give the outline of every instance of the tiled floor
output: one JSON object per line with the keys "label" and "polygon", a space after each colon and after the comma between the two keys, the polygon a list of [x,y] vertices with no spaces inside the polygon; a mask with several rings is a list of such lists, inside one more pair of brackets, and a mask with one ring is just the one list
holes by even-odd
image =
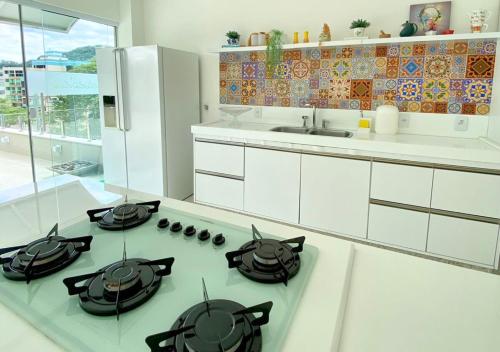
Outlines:
{"label": "tiled floor", "polygon": [[[33,182],[31,165],[31,161],[28,155],[0,151],[0,191],[28,184]],[[53,176],[53,172],[48,169],[52,164],[51,160],[35,159],[36,170],[38,179],[42,179]]]}

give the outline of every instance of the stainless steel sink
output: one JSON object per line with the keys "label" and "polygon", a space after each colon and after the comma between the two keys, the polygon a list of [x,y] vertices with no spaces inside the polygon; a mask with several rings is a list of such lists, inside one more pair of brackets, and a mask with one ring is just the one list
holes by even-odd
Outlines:
{"label": "stainless steel sink", "polygon": [[345,130],[323,129],[310,128],[300,127],[284,126],[280,126],[271,129],[271,131],[288,133],[303,134],[317,135],[326,136],[349,138],[353,135],[351,132]]}
{"label": "stainless steel sink", "polygon": [[312,130],[308,132],[308,134],[313,135],[329,136],[336,137],[350,138],[353,134],[351,132],[343,130],[339,130],[321,129],[315,129],[317,130]]}
{"label": "stainless steel sink", "polygon": [[296,127],[284,126],[280,126],[278,127],[272,128],[271,131],[279,132],[292,133],[303,134],[307,134],[310,129],[302,127]]}

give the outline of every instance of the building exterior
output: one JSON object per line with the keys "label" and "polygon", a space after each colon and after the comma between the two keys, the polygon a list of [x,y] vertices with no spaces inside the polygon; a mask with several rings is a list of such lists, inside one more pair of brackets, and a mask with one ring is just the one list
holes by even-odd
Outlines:
{"label": "building exterior", "polygon": [[25,89],[25,84],[23,68],[21,67],[3,67],[2,70],[3,82],[4,80],[5,95],[3,95],[11,101],[13,106],[26,106]]}
{"label": "building exterior", "polygon": [[62,52],[56,51],[47,51],[44,55],[40,56],[36,60],[32,60],[31,64],[33,68],[41,69],[45,69],[51,71],[66,71],[74,67],[82,65],[88,63],[85,61],[69,60]]}

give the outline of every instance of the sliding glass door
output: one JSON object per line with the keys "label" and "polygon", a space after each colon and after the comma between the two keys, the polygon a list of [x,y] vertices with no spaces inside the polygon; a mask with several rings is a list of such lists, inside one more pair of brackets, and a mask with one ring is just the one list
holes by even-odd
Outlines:
{"label": "sliding glass door", "polygon": [[[17,212],[18,224],[33,233],[39,233],[51,228],[55,222],[66,222],[85,213],[86,209],[98,206],[103,199],[110,196],[104,192],[101,144],[101,132],[95,52],[97,47],[115,47],[115,27],[35,8],[0,1],[0,42],[3,46],[0,50],[0,163],[0,220],[13,212]],[[37,195],[36,201],[31,201],[33,195]]]}

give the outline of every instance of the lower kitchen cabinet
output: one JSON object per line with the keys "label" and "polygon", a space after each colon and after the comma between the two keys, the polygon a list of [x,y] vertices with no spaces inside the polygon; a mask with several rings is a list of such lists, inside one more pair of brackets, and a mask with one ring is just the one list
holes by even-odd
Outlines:
{"label": "lower kitchen cabinet", "polygon": [[494,265],[499,228],[499,224],[495,224],[476,221],[445,216],[441,215],[431,214],[429,225],[427,252],[462,260],[464,260],[490,266]]}
{"label": "lower kitchen cabinet", "polygon": [[420,251],[425,251],[426,247],[429,213],[420,212],[411,210],[395,208],[381,205],[371,204],[370,208],[368,232],[368,239],[390,245],[412,249]]}
{"label": "lower kitchen cabinet", "polygon": [[196,173],[195,180],[195,201],[197,202],[204,203],[231,209],[239,210],[243,210],[243,194],[244,188],[243,181],[234,179],[198,173]]}
{"label": "lower kitchen cabinet", "polygon": [[302,163],[300,211],[300,224],[306,226],[331,232],[366,238],[366,233],[368,214],[370,175],[370,161],[303,154]]}
{"label": "lower kitchen cabinet", "polygon": [[299,217],[300,168],[300,164],[301,154],[295,153],[272,150],[246,147],[245,155],[244,210],[251,213],[291,223],[298,223]]}

